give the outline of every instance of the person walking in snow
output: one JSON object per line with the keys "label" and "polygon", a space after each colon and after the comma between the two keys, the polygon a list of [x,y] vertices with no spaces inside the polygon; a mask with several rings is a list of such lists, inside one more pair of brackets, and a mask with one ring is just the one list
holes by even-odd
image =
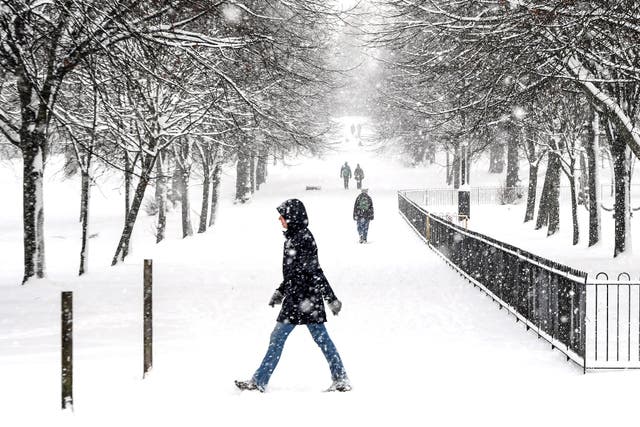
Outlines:
{"label": "person walking in snow", "polygon": [[353,217],[357,224],[357,230],[360,237],[360,243],[366,243],[368,234],[369,222],[374,219],[374,211],[372,199],[368,194],[368,189],[362,189],[361,193],[357,197],[354,204]]}
{"label": "person walking in snow", "polygon": [[358,163],[357,166],[355,170],[354,171],[354,178],[356,181],[357,185],[357,189],[362,189],[362,181],[364,178],[364,174],[363,170]]}
{"label": "person walking in snow", "polygon": [[240,390],[252,390],[265,391],[270,378],[278,363],[285,343],[289,335],[297,325],[305,325],[316,343],[323,353],[329,365],[332,379],[332,383],[327,391],[351,391],[351,385],[339,354],[325,327],[326,317],[324,304],[325,300],[333,314],[337,316],[343,306],[334,293],[319,264],[317,249],[314,237],[308,227],[308,217],[303,203],[297,199],[288,199],[277,208],[284,231],[285,240],[283,258],[283,282],[275,291],[269,303],[270,306],[282,304],[274,330],[271,334],[268,349],[260,365],[250,380],[234,382]]}
{"label": "person walking in snow", "polygon": [[348,190],[349,182],[350,177],[351,179],[352,172],[351,174],[351,169],[347,162],[345,160],[345,164],[342,167],[340,171],[340,177],[342,177],[344,181],[344,188]]}

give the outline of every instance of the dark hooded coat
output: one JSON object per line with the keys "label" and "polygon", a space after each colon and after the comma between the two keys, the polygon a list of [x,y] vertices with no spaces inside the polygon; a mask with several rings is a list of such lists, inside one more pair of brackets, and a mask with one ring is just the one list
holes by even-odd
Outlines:
{"label": "dark hooded coat", "polygon": [[369,221],[374,219],[374,212],[373,203],[371,197],[367,193],[363,192],[357,196],[354,204],[353,217],[354,220],[363,219],[369,220]]}
{"label": "dark hooded coat", "polygon": [[303,324],[322,323],[326,321],[324,301],[330,303],[337,299],[319,264],[317,247],[313,236],[308,228],[308,219],[305,207],[301,201],[296,199],[288,199],[276,209],[285,219],[287,223],[287,229],[284,233],[286,239],[284,244],[283,259],[283,282],[278,288],[284,297],[277,321],[299,325]]}

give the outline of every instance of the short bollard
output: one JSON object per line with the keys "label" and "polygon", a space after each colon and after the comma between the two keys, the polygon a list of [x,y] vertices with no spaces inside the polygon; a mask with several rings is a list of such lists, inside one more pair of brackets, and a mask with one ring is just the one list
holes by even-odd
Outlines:
{"label": "short bollard", "polygon": [[144,288],[143,292],[144,298],[143,308],[144,312],[143,329],[144,362],[143,373],[143,377],[144,379],[152,368],[152,349],[153,345],[152,324],[152,260],[144,260],[143,275]]}
{"label": "short bollard", "polygon": [[62,363],[61,368],[61,383],[62,387],[61,406],[63,410],[67,408],[72,409],[73,405],[73,319],[72,292],[62,292],[61,297],[61,340],[62,348],[61,359]]}

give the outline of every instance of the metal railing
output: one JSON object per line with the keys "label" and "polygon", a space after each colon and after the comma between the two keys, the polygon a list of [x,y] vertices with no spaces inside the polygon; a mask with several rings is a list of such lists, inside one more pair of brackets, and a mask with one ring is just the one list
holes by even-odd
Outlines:
{"label": "metal railing", "polygon": [[398,200],[400,213],[429,246],[441,256],[454,268],[522,322],[557,349],[584,369],[617,368],[640,368],[640,283],[624,282],[589,282],[587,273],[538,256],[516,247],[464,228],[450,221],[428,212],[406,196],[403,192],[398,192]]}
{"label": "metal railing", "polygon": [[[470,197],[470,203],[473,205],[496,204],[506,204],[519,203],[526,199],[527,187],[518,186],[513,188],[497,187],[471,187],[468,189]],[[411,200],[422,206],[438,206],[457,205],[458,190],[450,188],[438,188],[436,189],[424,189],[408,190],[404,191],[405,195]]]}
{"label": "metal railing", "polygon": [[[516,204],[523,203],[526,201],[528,189],[525,185],[515,187],[468,187],[471,205],[493,205]],[[432,207],[441,206],[457,206],[457,196],[459,190],[451,188],[432,188],[428,189],[424,189],[402,190],[406,197],[413,201],[420,206]],[[613,189],[612,184],[601,184],[601,191],[602,200],[607,206],[612,205]],[[640,185],[632,184],[631,188],[632,204],[634,208],[640,204]],[[570,204],[571,196],[570,186],[560,186],[559,189],[561,202]],[[536,189],[537,194],[540,194],[542,187],[538,186]]]}
{"label": "metal railing", "polygon": [[[590,338],[587,343],[587,369],[640,368],[640,283],[631,281],[631,277],[626,273],[621,273],[615,281],[609,281],[605,273],[599,273],[594,281],[587,284],[587,333]],[[606,279],[603,281],[599,280],[603,274]]]}

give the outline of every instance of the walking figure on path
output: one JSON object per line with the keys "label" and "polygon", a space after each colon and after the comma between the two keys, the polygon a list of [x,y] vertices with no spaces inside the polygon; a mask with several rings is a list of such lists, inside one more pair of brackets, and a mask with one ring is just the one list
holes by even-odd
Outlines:
{"label": "walking figure on path", "polygon": [[357,197],[354,204],[353,218],[357,223],[357,230],[360,237],[360,243],[367,243],[368,230],[370,221],[374,219],[374,211],[372,199],[368,194],[368,189],[362,189],[361,193]]}
{"label": "walking figure on path", "polygon": [[351,177],[351,169],[347,162],[345,160],[345,164],[342,167],[340,171],[340,177],[342,177],[344,181],[344,188],[348,190],[349,184],[349,180]]}
{"label": "walking figure on path", "polygon": [[363,170],[358,163],[357,166],[355,170],[354,171],[354,178],[356,181],[357,185],[357,189],[362,189],[362,182],[364,178],[364,174]]}
{"label": "walking figure on path", "polygon": [[275,291],[269,303],[270,306],[282,304],[274,330],[271,334],[268,349],[260,365],[250,380],[234,382],[240,390],[252,390],[265,391],[270,378],[278,363],[285,343],[289,335],[297,325],[306,325],[314,340],[324,354],[330,368],[332,383],[327,391],[351,391],[351,385],[339,354],[325,327],[326,317],[324,305],[325,300],[335,316],[340,312],[342,304],[335,295],[319,264],[317,249],[314,237],[308,228],[308,219],[305,207],[301,201],[296,199],[288,199],[277,208],[284,231],[285,240],[283,258],[283,282]]}

